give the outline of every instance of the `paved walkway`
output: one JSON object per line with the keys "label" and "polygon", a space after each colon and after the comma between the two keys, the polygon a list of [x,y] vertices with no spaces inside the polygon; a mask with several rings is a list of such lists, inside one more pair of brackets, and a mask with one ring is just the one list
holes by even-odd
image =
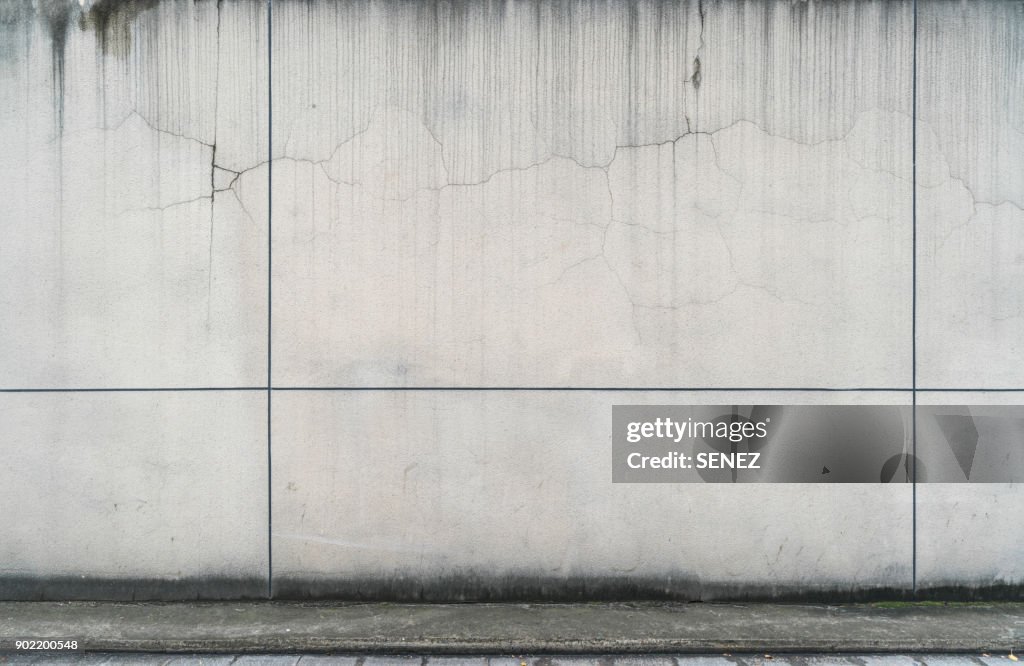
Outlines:
{"label": "paved walkway", "polygon": [[174,656],[128,653],[100,653],[87,655],[50,657],[12,656],[6,661],[0,655],[0,664],[7,666],[23,666],[39,664],[65,664],[77,666],[112,666],[123,664],[146,666],[532,666],[786,666],[949,666],[960,664],[975,666],[1013,666],[1014,662],[1006,655],[935,655],[929,654],[907,655],[687,655],[617,656],[612,655],[585,657],[580,656],[516,657],[440,657],[273,655],[184,655]]}
{"label": "paved walkway", "polygon": [[781,604],[654,603],[576,604],[414,604],[253,602],[249,603],[160,603],[0,602],[0,651],[11,650],[16,639],[77,639],[88,652],[188,652],[236,654],[307,653],[478,655],[562,654],[797,653],[957,653],[1007,655],[1011,650],[1024,653],[1024,603],[939,605],[929,604],[872,604],[836,606]]}

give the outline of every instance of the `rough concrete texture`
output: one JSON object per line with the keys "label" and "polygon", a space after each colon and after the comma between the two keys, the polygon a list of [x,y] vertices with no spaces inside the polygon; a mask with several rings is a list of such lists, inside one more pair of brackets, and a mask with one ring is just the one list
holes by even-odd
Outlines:
{"label": "rough concrete texture", "polygon": [[267,520],[265,447],[262,438],[267,399],[261,392],[148,393],[0,394],[5,459],[0,474],[0,598],[59,598],[93,596],[127,598],[156,595],[184,579],[201,579],[184,594],[195,597],[258,596],[266,591],[267,554],[265,533]]}
{"label": "rough concrete texture", "polygon": [[[274,394],[273,548],[275,593],[286,597],[336,595],[351,598],[432,599],[656,597],[698,599],[770,596],[790,592],[849,595],[852,589],[896,595],[912,586],[911,487],[907,484],[717,485],[611,484],[611,405],[616,404],[716,404],[742,401],[811,404],[824,400],[820,393],[739,394],[663,392],[454,392],[421,391],[281,392]],[[843,396],[845,402],[907,404],[910,395],[895,393]]]}
{"label": "rough concrete texture", "polygon": [[12,637],[76,637],[89,651],[236,652],[350,652],[394,654],[571,654],[697,652],[942,652],[1006,653],[1024,648],[1024,608],[1019,604],[927,606],[905,604],[898,607],[711,604],[453,604],[447,605],[250,603],[158,604],[30,603],[0,603],[0,640],[6,650]]}
{"label": "rough concrete texture", "polygon": [[1024,39],[1024,2],[923,2],[919,3],[918,86],[918,300],[918,383],[925,387],[1021,388],[1024,384],[1024,290],[1018,288],[1024,279],[1024,131]]}
{"label": "rough concrete texture", "polygon": [[20,655],[0,656],[0,663],[15,666],[34,664],[106,666],[117,664],[132,664],[159,666],[494,666],[799,666],[941,666],[967,664],[974,666],[1005,666],[1013,662],[1009,655],[907,654],[806,655],[780,654],[653,655],[547,656],[441,656],[375,655],[217,655],[201,654],[168,656],[163,654],[127,653],[92,653],[41,657]]}
{"label": "rough concrete texture", "polygon": [[[1021,492],[1016,485],[933,487],[864,486],[612,486],[609,407],[616,403],[910,404],[927,400],[994,403],[993,394],[928,394],[911,388],[1024,388],[1022,267],[1024,3],[1019,0],[875,0],[406,2],[397,0],[0,0],[0,439],[0,501],[0,598],[144,598],[330,594],[399,599],[904,596],[913,588],[936,594],[1019,596],[1024,573],[1019,537]],[[250,390],[59,393],[84,387]],[[783,391],[787,387],[885,391]]]}
{"label": "rough concrete texture", "polygon": [[274,207],[274,382],[279,385],[392,386],[906,386],[910,383],[911,3],[467,3],[279,2],[274,25]]}
{"label": "rough concrete texture", "polygon": [[[971,484],[917,484],[917,573],[919,584],[926,588],[946,589],[953,595],[961,593],[969,580],[998,586],[1023,580],[1020,542],[1024,517],[1024,487],[1017,483]],[[919,393],[918,404],[955,404],[967,406],[978,421],[985,418],[986,407],[1020,403],[1021,394],[1011,393],[974,392],[970,393]],[[979,455],[972,462],[976,466],[1024,468],[1024,442],[1019,442],[1001,456],[989,458]],[[932,453],[921,451],[922,456]]]}
{"label": "rough concrete texture", "polygon": [[[267,221],[266,194],[267,120],[266,50],[264,4],[256,2],[105,2],[92,11],[50,3],[5,0],[0,65],[0,181],[5,184],[0,206],[5,238],[0,248],[0,345],[0,388],[258,386],[266,383]],[[11,16],[19,7],[27,13],[19,18]]]}

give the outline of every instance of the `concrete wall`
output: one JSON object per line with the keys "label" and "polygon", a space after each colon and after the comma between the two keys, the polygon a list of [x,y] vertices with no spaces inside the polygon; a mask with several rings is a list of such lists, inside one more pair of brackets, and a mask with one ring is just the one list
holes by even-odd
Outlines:
{"label": "concrete wall", "polygon": [[1024,492],[1019,484],[910,484],[612,485],[610,470],[611,404],[1024,404],[1024,1],[906,1],[452,2],[379,0],[0,0],[0,454],[0,597],[345,596],[367,598],[496,598],[898,596],[910,592],[1020,594]]}

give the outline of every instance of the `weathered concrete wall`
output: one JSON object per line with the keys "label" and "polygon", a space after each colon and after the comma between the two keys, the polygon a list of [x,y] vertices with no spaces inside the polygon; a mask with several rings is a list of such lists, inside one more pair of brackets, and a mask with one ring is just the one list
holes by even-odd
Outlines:
{"label": "weathered concrete wall", "polygon": [[[919,3],[918,72],[918,358],[918,383],[925,387],[1021,389],[1024,383],[1024,112],[1024,2],[926,3]],[[985,581],[1020,584],[1024,577],[1024,551],[1010,544],[1024,524],[1024,488],[1021,484],[923,485],[918,488],[918,572],[921,585],[954,588]],[[920,404],[1000,405],[1024,403],[1022,392],[919,393]],[[995,463],[1020,468],[1024,441],[1016,441],[1015,454]]]}
{"label": "weathered concrete wall", "polygon": [[266,384],[267,169],[252,169],[267,158],[268,139],[265,17],[262,3],[184,2],[104,2],[85,13],[60,1],[32,3],[6,0],[0,66],[3,105],[0,109],[0,178],[4,184],[0,296],[6,315],[0,323],[4,352],[0,359],[3,388],[241,386]]}
{"label": "weathered concrete wall", "polygon": [[611,404],[1020,404],[1024,382],[1024,157],[1024,1],[917,2],[903,1],[460,2],[188,0],[0,0],[0,305],[0,452],[0,596],[154,596],[317,595],[448,598],[646,596],[698,597],[905,593],[913,587],[1021,585],[1024,560],[1017,545],[1024,504],[1019,484],[954,485],[911,485],[611,485]]}
{"label": "weathered concrete wall", "polygon": [[[88,9],[56,0],[35,3],[0,0],[0,312],[0,389],[239,387],[267,384],[267,167],[258,165],[268,157],[266,6],[255,2],[101,2]],[[264,595],[268,568],[267,513],[266,391],[0,393],[0,597]]]}
{"label": "weathered concrete wall", "polygon": [[910,134],[912,17],[907,3],[471,3],[466,5],[281,2],[275,14],[274,195],[275,244],[275,384],[353,386],[907,386],[910,378]]}

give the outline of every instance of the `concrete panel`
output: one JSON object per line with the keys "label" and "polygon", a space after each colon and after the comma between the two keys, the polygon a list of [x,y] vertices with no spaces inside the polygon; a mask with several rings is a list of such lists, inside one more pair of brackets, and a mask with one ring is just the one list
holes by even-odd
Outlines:
{"label": "concrete panel", "polygon": [[285,386],[699,386],[902,387],[910,384],[911,246],[910,191],[912,7],[911,2],[765,3],[551,3],[315,2],[274,4],[274,383]]}
{"label": "concrete panel", "polygon": [[266,393],[239,391],[230,392],[0,393],[0,507],[0,598],[212,598],[262,595],[267,588],[267,534]]}
{"label": "concrete panel", "polygon": [[[1024,577],[1024,551],[1020,546],[1021,527],[1024,523],[1024,483],[962,483],[924,483],[917,486],[917,561],[918,583],[924,593],[970,595],[973,588],[986,587],[1019,600]],[[974,416],[986,416],[988,406],[1024,404],[1024,392],[954,392],[932,393],[918,393],[918,405],[962,405]],[[1015,440],[1002,449],[979,447],[972,464],[980,470],[1002,468],[1020,478],[1024,469],[1024,442]],[[919,441],[919,453],[941,463],[940,454],[952,459],[950,451],[923,450]],[[918,418],[919,440],[924,440],[925,428],[936,427]]]}
{"label": "concrete panel", "polygon": [[0,249],[0,387],[252,386],[266,383],[267,185],[267,147],[266,16],[263,2],[169,0],[92,3],[9,1],[3,7],[0,55],[0,182],[5,183],[0,209],[4,240]]}
{"label": "concrete panel", "polygon": [[563,391],[384,391],[276,391],[273,412],[273,544],[275,594],[284,596],[331,595],[350,597],[417,599],[652,597],[701,598],[814,594],[831,589],[844,597],[886,587],[895,595],[911,585],[911,487],[907,484],[765,484],[761,485],[611,484],[611,421],[613,404],[827,404],[909,404],[909,393],[776,393]]}
{"label": "concrete panel", "polygon": [[919,2],[918,105],[918,385],[924,387],[963,388],[1024,388],[1024,213],[1024,24],[1024,2],[987,0],[976,2]]}
{"label": "concrete panel", "polygon": [[[1024,2],[928,2],[919,4],[917,197],[918,201],[918,385],[926,387],[1012,388],[1024,386],[1024,253],[1024,118],[1019,111],[1024,103]],[[1018,544],[1024,499],[1020,483],[928,483],[917,486],[918,583],[922,589],[947,594],[984,586],[1014,594],[1024,580],[1024,561]],[[994,478],[1019,479],[1024,459],[1018,442],[1005,442],[1001,449],[979,448],[972,461],[976,477],[995,470]],[[948,393],[919,393],[919,405],[961,405],[972,416],[985,415],[984,405],[1020,405],[1023,393]],[[944,442],[942,436],[926,437],[937,425],[919,417],[919,453],[932,459],[925,476],[956,478],[962,462],[940,445],[921,450],[922,441]]]}

